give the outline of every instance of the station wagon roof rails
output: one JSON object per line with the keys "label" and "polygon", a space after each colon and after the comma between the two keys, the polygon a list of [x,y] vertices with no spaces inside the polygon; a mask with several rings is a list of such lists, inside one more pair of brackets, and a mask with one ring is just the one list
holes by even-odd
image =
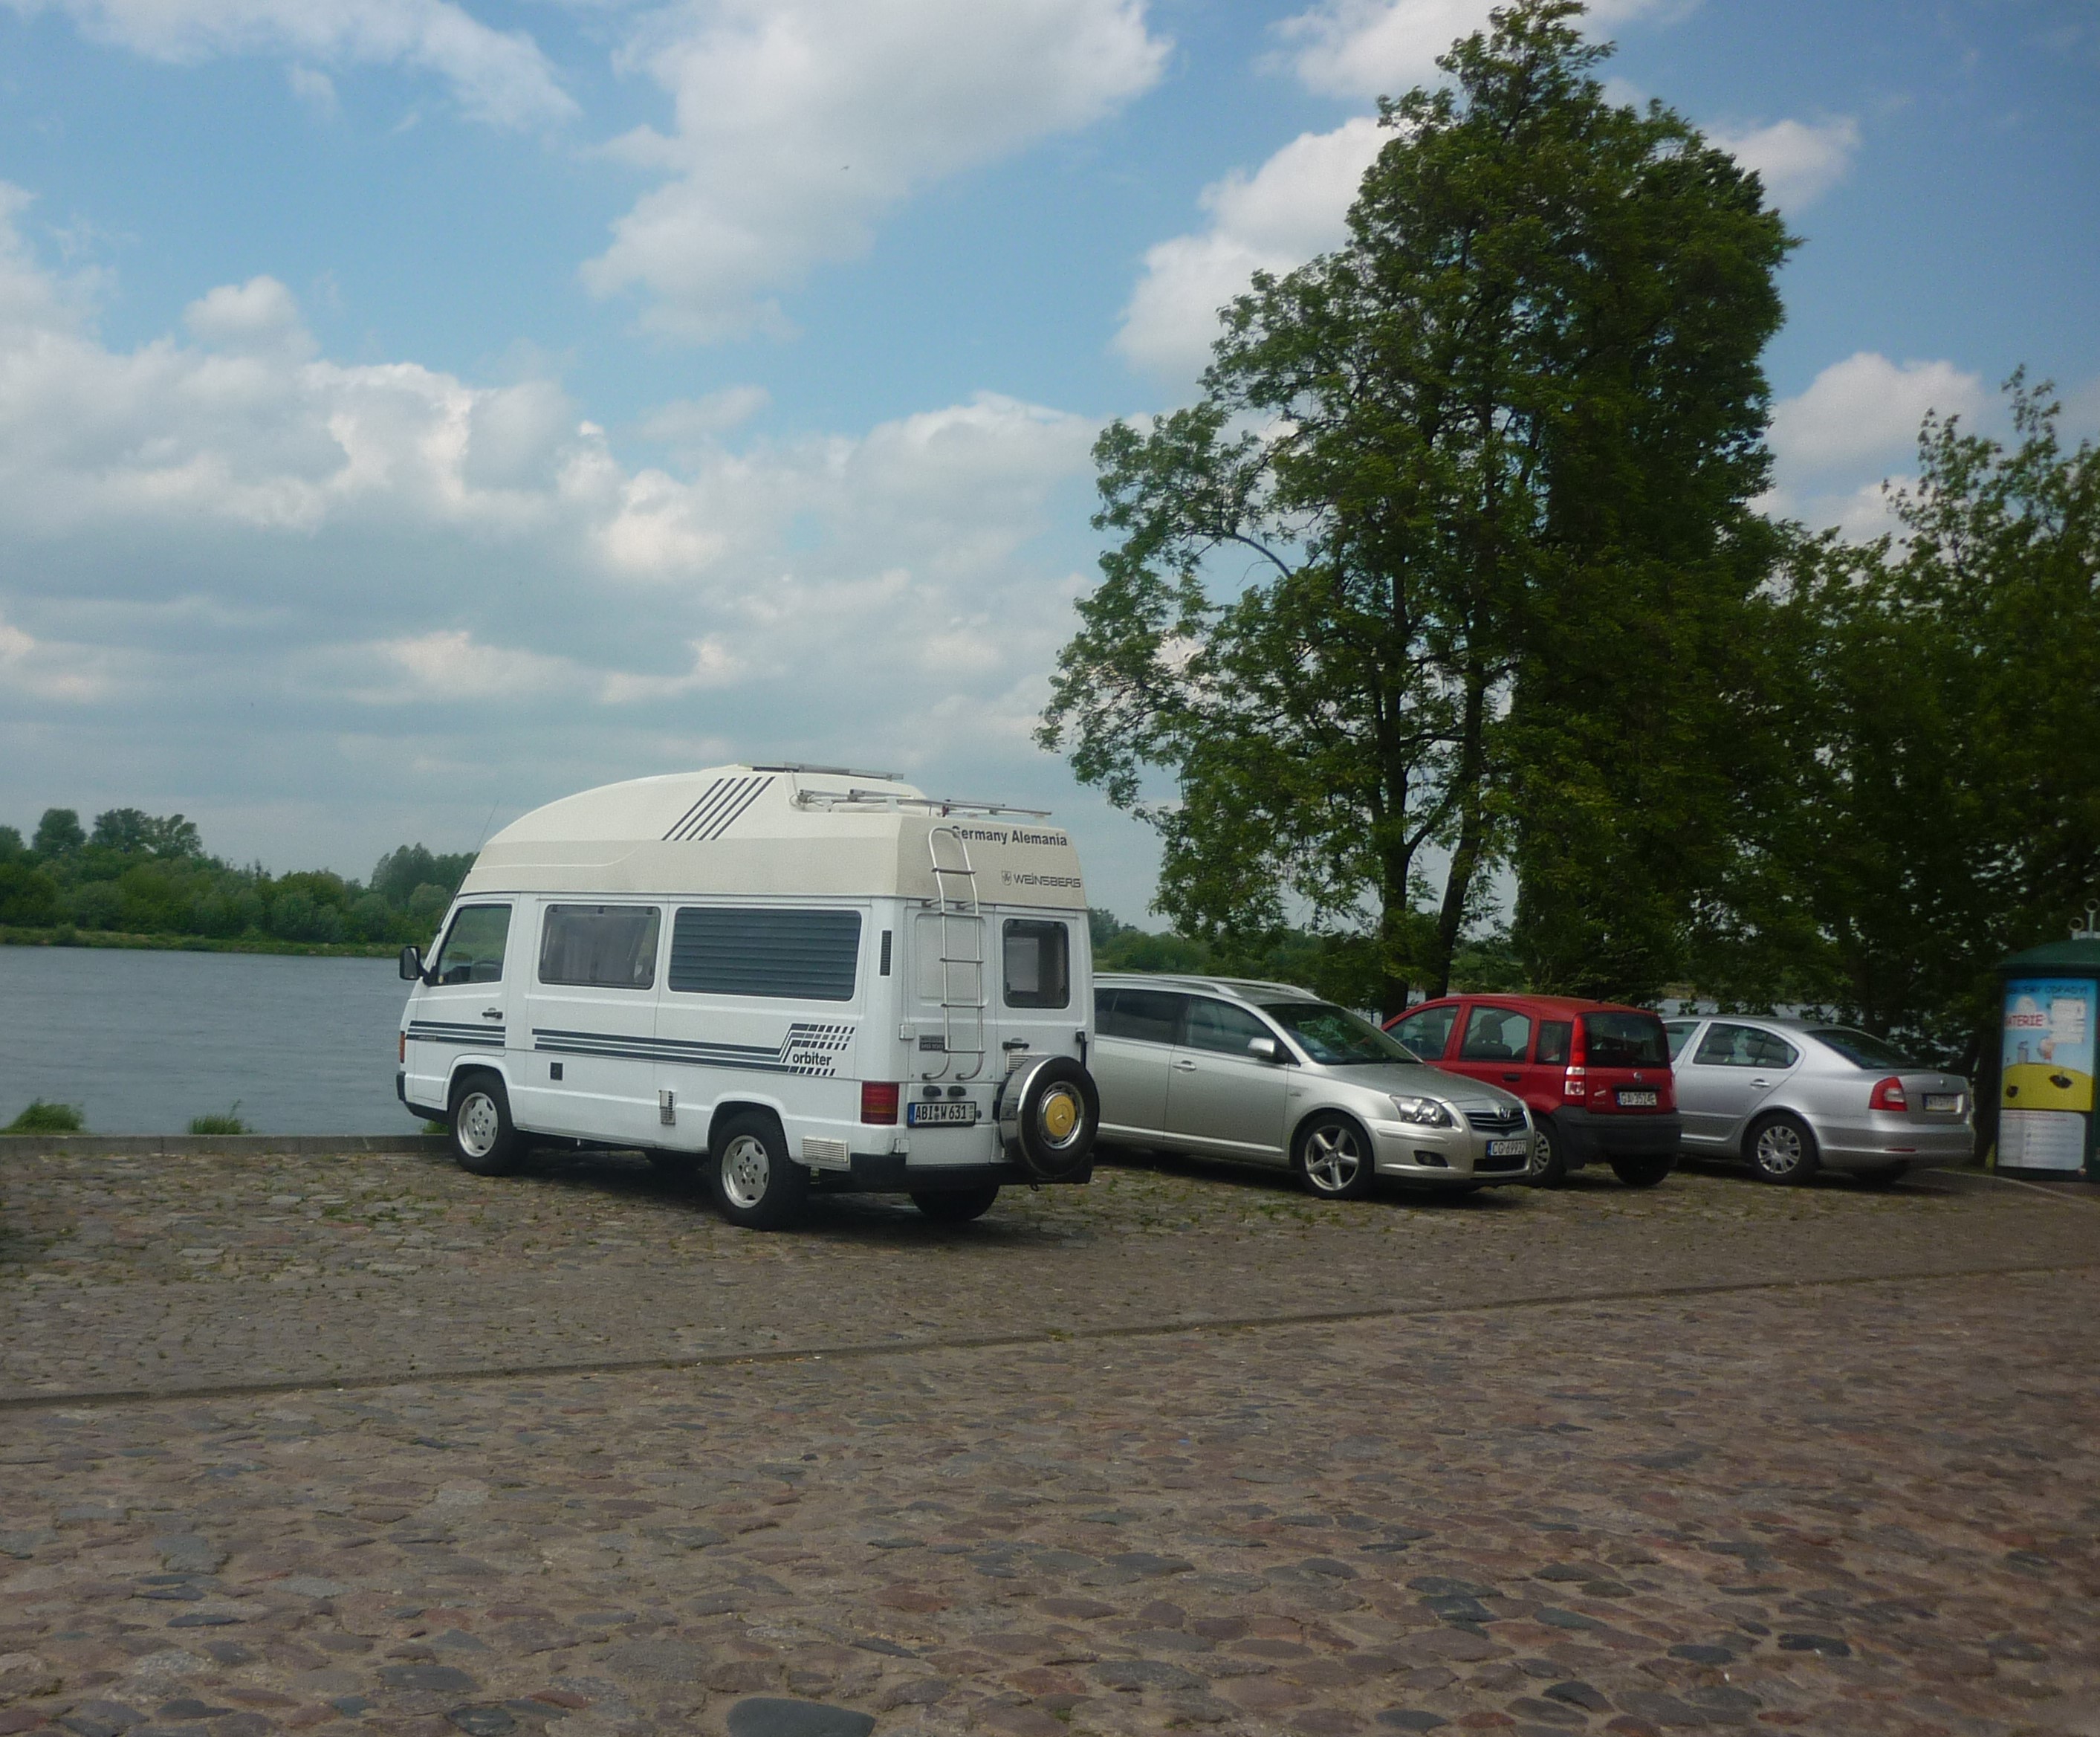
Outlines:
{"label": "station wagon roof rails", "polygon": [[794,798],[798,806],[828,809],[843,807],[865,807],[899,810],[921,810],[945,815],[958,813],[990,815],[1007,815],[1046,819],[1052,811],[986,801],[949,798],[933,798],[898,792],[862,789],[856,787],[842,793],[814,790],[799,790]]}

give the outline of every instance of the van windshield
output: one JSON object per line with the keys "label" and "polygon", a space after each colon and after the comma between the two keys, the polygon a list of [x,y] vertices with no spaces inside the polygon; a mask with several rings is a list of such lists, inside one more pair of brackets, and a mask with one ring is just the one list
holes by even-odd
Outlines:
{"label": "van windshield", "polygon": [[1290,1032],[1314,1062],[1326,1066],[1419,1064],[1419,1059],[1399,1041],[1352,1012],[1333,1005],[1311,1001],[1290,1001],[1263,1005],[1260,1010]]}

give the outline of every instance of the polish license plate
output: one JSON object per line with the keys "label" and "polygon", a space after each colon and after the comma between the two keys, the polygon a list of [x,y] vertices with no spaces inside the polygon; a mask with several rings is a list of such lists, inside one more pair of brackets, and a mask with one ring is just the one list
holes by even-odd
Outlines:
{"label": "polish license plate", "polygon": [[1622,1090],[1617,1093],[1617,1103],[1621,1107],[1657,1107],[1659,1102],[1658,1093],[1653,1090]]}
{"label": "polish license plate", "polygon": [[932,1101],[919,1100],[908,1102],[907,1107],[907,1125],[919,1127],[944,1125],[973,1126],[978,1120],[978,1106],[970,1100]]}
{"label": "polish license plate", "polygon": [[1514,1157],[1528,1156],[1531,1147],[1530,1139],[1524,1138],[1492,1139],[1488,1143],[1487,1153],[1489,1157]]}
{"label": "polish license plate", "polygon": [[1928,1094],[1923,1097],[1923,1109],[1929,1113],[1957,1113],[1961,1108],[1961,1094]]}

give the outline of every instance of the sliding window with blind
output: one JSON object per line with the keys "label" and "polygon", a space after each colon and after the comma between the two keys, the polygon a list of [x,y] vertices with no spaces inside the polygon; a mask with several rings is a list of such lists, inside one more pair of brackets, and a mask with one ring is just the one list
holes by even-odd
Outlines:
{"label": "sliding window with blind", "polygon": [[680,908],[674,921],[666,983],[673,993],[711,994],[845,1002],[855,995],[862,923],[859,912],[735,908]]}

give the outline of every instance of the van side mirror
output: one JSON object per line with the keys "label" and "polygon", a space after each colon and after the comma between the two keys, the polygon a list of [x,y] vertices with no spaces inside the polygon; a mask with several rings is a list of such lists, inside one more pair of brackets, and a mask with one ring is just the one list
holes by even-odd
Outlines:
{"label": "van side mirror", "polygon": [[1247,1052],[1256,1059],[1275,1063],[1282,1063],[1286,1059],[1276,1039],[1267,1036],[1259,1036],[1248,1041]]}
{"label": "van side mirror", "polygon": [[400,952],[399,963],[399,975],[402,979],[420,981],[424,978],[424,970],[418,948],[412,944],[404,946]]}

